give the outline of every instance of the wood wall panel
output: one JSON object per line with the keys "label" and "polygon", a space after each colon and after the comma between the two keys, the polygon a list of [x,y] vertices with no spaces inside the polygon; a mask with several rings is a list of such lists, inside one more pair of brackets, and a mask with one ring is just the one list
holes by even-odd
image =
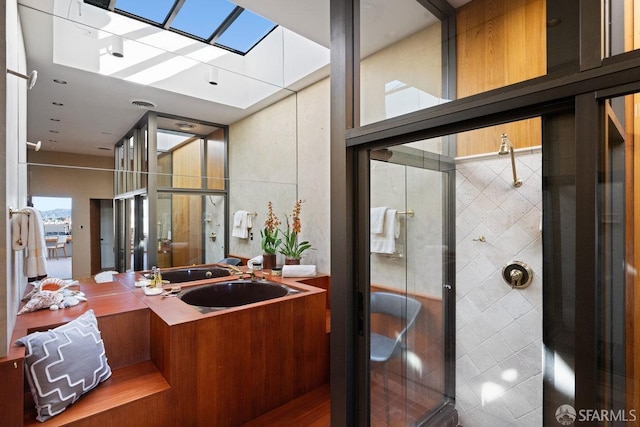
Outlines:
{"label": "wood wall panel", "polygon": [[[172,207],[172,266],[183,266],[202,262],[202,202],[199,197],[186,195],[174,195]],[[173,151],[173,188],[202,188],[201,151],[201,141],[198,139],[184,145]]]}
{"label": "wood wall panel", "polygon": [[157,161],[159,174],[157,179],[157,183],[158,187],[170,187],[172,184],[172,179],[171,175],[172,171],[172,157],[171,153],[162,153],[158,155]]}
{"label": "wood wall panel", "polygon": [[[458,99],[541,76],[546,73],[546,9],[544,0],[475,0],[457,9],[457,77]],[[539,117],[528,120],[475,130],[459,134],[457,138],[457,156],[461,156],[497,152],[500,142],[500,136],[503,132],[508,134],[516,149],[541,145],[541,123]]]}
{"label": "wood wall panel", "polygon": [[197,139],[181,146],[172,152],[173,172],[173,188],[201,188],[201,178],[202,174],[201,163],[201,140]]}
{"label": "wood wall panel", "polygon": [[2,386],[0,389],[0,419],[4,426],[20,426],[23,422],[23,407],[22,402],[18,397],[24,395],[24,391],[25,385],[23,381],[24,373],[23,359],[0,361],[0,378],[2,378]]}
{"label": "wood wall panel", "polygon": [[207,188],[210,189],[225,190],[225,148],[226,146],[224,138],[225,134],[223,129],[218,129],[207,137]]}
{"label": "wood wall panel", "polygon": [[187,195],[173,194],[172,217],[172,266],[183,266],[202,263],[202,202],[201,197],[194,195]]}
{"label": "wood wall panel", "polygon": [[506,133],[516,149],[539,146],[542,142],[542,136],[541,119],[538,117],[530,119],[493,126],[457,134],[457,157],[480,154],[491,153],[497,153],[500,145],[502,133]]}

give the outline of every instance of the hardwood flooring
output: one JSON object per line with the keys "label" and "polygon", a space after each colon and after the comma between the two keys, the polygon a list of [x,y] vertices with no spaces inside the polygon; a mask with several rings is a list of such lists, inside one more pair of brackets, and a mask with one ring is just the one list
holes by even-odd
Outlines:
{"label": "hardwood flooring", "polygon": [[330,427],[330,386],[326,384],[290,402],[271,411],[266,414],[247,423],[243,424],[243,427],[280,427],[284,426],[317,427]]}
{"label": "hardwood flooring", "polygon": [[[389,398],[389,417],[386,416],[386,406],[381,375],[374,373],[371,385],[371,427],[402,427],[415,424],[435,402],[435,397],[433,393],[423,389],[407,394],[406,389],[404,393],[400,384],[390,381]],[[308,427],[330,427],[330,386],[326,384],[314,390],[243,425],[242,427],[281,427],[285,426]]]}

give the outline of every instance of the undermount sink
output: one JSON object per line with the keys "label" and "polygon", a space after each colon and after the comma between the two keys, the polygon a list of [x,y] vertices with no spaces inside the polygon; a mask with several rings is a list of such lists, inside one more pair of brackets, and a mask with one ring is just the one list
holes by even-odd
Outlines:
{"label": "undermount sink", "polygon": [[178,294],[178,298],[188,304],[196,307],[202,312],[207,312],[245,305],[298,293],[299,291],[275,282],[263,281],[239,280],[232,280],[234,281],[221,282],[193,287],[183,291]]}

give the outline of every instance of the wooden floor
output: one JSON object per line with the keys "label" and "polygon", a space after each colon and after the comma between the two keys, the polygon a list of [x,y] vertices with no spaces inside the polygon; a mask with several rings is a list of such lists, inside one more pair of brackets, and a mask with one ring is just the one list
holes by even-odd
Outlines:
{"label": "wooden floor", "polygon": [[[389,416],[387,413],[381,376],[374,373],[371,385],[371,418],[370,422],[372,427],[399,427],[409,425],[415,425],[417,421],[421,419],[427,409],[435,403],[429,397],[430,393],[423,390],[418,391],[419,400],[416,395],[407,395],[406,391],[402,391],[401,386],[390,381],[389,398]],[[243,424],[243,427],[280,427],[285,426],[308,427],[330,427],[330,386],[326,384],[250,422]]]}
{"label": "wooden floor", "polygon": [[430,408],[436,407],[438,400],[433,391],[414,383],[409,387],[406,381],[399,377],[393,375],[389,375],[389,390],[384,389],[383,374],[380,369],[372,369],[370,385],[370,427],[401,427],[418,425],[424,419]]}
{"label": "wooden floor", "polygon": [[330,386],[326,384],[266,414],[243,425],[243,427],[295,426],[322,427],[330,427]]}

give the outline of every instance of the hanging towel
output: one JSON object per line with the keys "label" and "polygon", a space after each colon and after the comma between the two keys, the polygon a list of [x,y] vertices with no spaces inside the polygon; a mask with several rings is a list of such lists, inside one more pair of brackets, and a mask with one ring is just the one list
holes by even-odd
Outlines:
{"label": "hanging towel", "polygon": [[242,223],[244,212],[247,212],[245,211],[239,210],[234,213],[233,222],[233,226],[236,227],[240,227]]}
{"label": "hanging towel", "polygon": [[371,252],[376,253],[393,254],[395,251],[395,240],[399,235],[399,220],[397,216],[397,210],[393,209],[387,209],[385,213],[383,232],[375,234],[371,232]]}
{"label": "hanging towel", "polygon": [[371,208],[370,219],[370,232],[374,234],[379,234],[383,233],[384,225],[385,214],[388,207],[377,207],[375,208]]}
{"label": "hanging towel", "polygon": [[243,210],[239,210],[234,213],[232,236],[243,239],[247,239],[249,235],[249,216],[247,211]]}
{"label": "hanging towel", "polygon": [[247,212],[246,223],[247,229],[249,229],[249,231],[252,227],[252,221],[253,215],[252,217],[251,213]]}
{"label": "hanging towel", "polygon": [[18,251],[26,249],[24,257],[23,270],[24,275],[29,278],[43,276],[47,276],[46,245],[44,234],[44,229],[41,217],[39,211],[30,207],[26,207],[23,211],[29,214],[15,214],[11,219],[12,231],[12,247],[14,251]]}

